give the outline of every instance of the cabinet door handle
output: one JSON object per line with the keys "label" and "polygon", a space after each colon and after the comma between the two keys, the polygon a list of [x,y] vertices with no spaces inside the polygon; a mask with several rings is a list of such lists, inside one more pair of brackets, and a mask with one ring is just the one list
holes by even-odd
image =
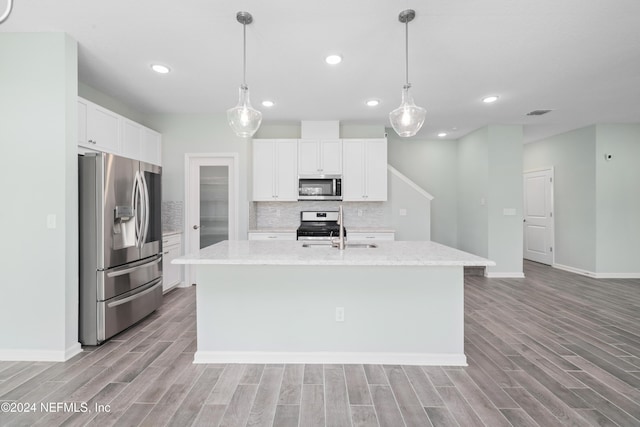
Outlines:
{"label": "cabinet door handle", "polygon": [[201,227],[198,225],[194,225],[193,228],[195,230],[199,229]]}

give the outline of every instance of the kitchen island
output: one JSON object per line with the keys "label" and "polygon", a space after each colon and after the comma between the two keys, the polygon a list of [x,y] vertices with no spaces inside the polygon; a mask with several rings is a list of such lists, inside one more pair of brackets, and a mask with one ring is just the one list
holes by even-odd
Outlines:
{"label": "kitchen island", "polygon": [[179,264],[195,264],[197,269],[197,350],[194,363],[361,363],[466,366],[464,351],[464,266],[495,266],[492,261],[432,242],[380,241],[375,248],[364,244],[349,247],[342,251],[327,245],[306,245],[301,241],[224,241],[172,261]]}

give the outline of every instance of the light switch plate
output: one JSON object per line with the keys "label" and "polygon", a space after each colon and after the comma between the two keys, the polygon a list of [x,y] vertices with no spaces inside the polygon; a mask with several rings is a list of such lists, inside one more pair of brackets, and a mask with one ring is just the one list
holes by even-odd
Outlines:
{"label": "light switch plate", "polygon": [[516,209],[514,208],[504,208],[503,211],[503,215],[506,216],[515,216],[516,214]]}
{"label": "light switch plate", "polygon": [[46,220],[47,228],[52,229],[56,229],[57,226],[56,221],[56,215],[54,214],[48,214],[46,218]]}
{"label": "light switch plate", "polygon": [[399,211],[399,215],[402,216],[406,216],[407,214],[407,209],[405,209],[401,208]]}

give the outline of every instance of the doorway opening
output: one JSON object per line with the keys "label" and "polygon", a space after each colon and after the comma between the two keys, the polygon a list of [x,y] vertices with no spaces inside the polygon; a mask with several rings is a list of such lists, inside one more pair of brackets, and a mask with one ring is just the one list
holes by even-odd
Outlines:
{"label": "doorway opening", "polygon": [[[185,243],[186,253],[194,253],[203,248],[225,240],[238,240],[238,153],[186,153],[185,158]],[[187,266],[186,274],[187,284],[197,284],[195,267]]]}

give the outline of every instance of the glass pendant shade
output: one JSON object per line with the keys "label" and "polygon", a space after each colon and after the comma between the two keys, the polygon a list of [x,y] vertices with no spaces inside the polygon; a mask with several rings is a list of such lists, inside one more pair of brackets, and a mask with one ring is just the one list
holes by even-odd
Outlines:
{"label": "glass pendant shade", "polygon": [[260,126],[262,118],[261,112],[253,108],[250,103],[248,86],[244,85],[240,85],[239,94],[239,101],[237,106],[227,110],[227,116],[229,125],[238,136],[245,138],[252,137]]}
{"label": "glass pendant shade", "polygon": [[390,121],[393,128],[400,137],[411,137],[417,134],[424,123],[426,116],[426,109],[416,106],[410,93],[409,94],[410,85],[404,85],[402,93],[402,101],[400,106],[392,111],[389,115]]}

